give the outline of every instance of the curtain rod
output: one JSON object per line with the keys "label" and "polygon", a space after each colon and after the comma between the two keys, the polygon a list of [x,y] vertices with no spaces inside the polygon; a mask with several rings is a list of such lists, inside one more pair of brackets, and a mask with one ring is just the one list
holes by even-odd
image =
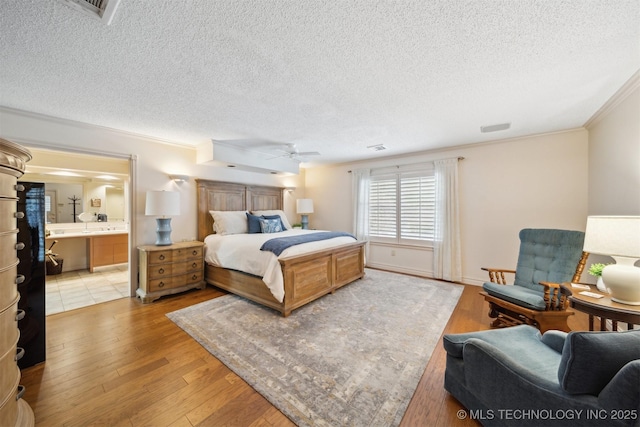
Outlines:
{"label": "curtain rod", "polygon": [[[458,161],[465,160],[465,157],[461,156],[458,156],[457,159]],[[394,167],[399,168],[401,166],[407,166],[405,165],[395,165],[391,166],[387,166],[390,167]],[[430,161],[432,162],[438,160],[446,160],[444,159],[437,159],[435,160]],[[346,172],[351,173],[352,173],[352,170],[349,170]],[[450,158],[445,158],[448,159]]]}

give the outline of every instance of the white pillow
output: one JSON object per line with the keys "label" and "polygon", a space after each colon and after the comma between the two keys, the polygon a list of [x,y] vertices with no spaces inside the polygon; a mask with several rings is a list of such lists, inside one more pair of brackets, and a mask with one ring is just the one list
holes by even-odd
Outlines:
{"label": "white pillow", "polygon": [[268,216],[273,215],[279,215],[283,223],[284,227],[288,230],[292,229],[292,227],[288,221],[288,220],[283,210],[260,210],[258,211],[252,211],[250,212],[254,215],[260,216],[264,215]]}
{"label": "white pillow", "polygon": [[248,227],[246,211],[209,211],[214,221],[213,230],[216,234],[223,235],[248,233]]}

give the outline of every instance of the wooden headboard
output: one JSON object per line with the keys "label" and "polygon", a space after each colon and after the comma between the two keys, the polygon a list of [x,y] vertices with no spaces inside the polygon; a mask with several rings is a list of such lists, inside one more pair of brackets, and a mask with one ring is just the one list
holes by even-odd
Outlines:
{"label": "wooden headboard", "polygon": [[198,215],[197,219],[198,229],[198,240],[203,241],[206,236],[213,233],[213,219],[208,211],[214,210],[220,211],[265,210],[283,209],[283,194],[284,188],[274,187],[258,186],[234,183],[196,179],[197,185],[197,196]]}

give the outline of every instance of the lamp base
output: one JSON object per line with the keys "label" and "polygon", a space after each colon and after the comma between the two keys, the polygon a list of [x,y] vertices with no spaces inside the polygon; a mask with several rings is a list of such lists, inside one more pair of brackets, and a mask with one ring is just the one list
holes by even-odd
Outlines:
{"label": "lamp base", "polygon": [[635,259],[627,258],[628,262],[620,257],[614,257],[618,263],[609,265],[604,268],[602,273],[602,277],[606,287],[610,294],[612,300],[623,304],[632,305],[640,305],[640,268],[633,266]]}
{"label": "lamp base", "polygon": [[308,229],[308,215],[303,214],[302,216],[301,214],[301,223],[302,229]]}
{"label": "lamp base", "polygon": [[164,246],[171,245],[172,243],[170,236],[172,230],[170,225],[171,221],[171,218],[156,218],[157,226],[156,233],[157,237],[156,240],[155,245],[160,246]]}

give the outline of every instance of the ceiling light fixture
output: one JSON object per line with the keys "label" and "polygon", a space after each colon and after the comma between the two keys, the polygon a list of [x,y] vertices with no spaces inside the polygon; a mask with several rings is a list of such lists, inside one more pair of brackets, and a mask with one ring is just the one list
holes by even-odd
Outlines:
{"label": "ceiling light fixture", "polygon": [[480,129],[482,133],[487,133],[505,130],[509,129],[511,125],[510,123],[501,123],[503,124],[498,124],[485,126],[481,126]]}
{"label": "ceiling light fixture", "polygon": [[71,177],[79,177],[83,176],[79,174],[74,172],[63,170],[58,171],[50,172],[50,175],[62,176]]}
{"label": "ceiling light fixture", "polygon": [[110,175],[99,175],[95,177],[96,179],[111,180],[117,180],[118,178],[114,176]]}

